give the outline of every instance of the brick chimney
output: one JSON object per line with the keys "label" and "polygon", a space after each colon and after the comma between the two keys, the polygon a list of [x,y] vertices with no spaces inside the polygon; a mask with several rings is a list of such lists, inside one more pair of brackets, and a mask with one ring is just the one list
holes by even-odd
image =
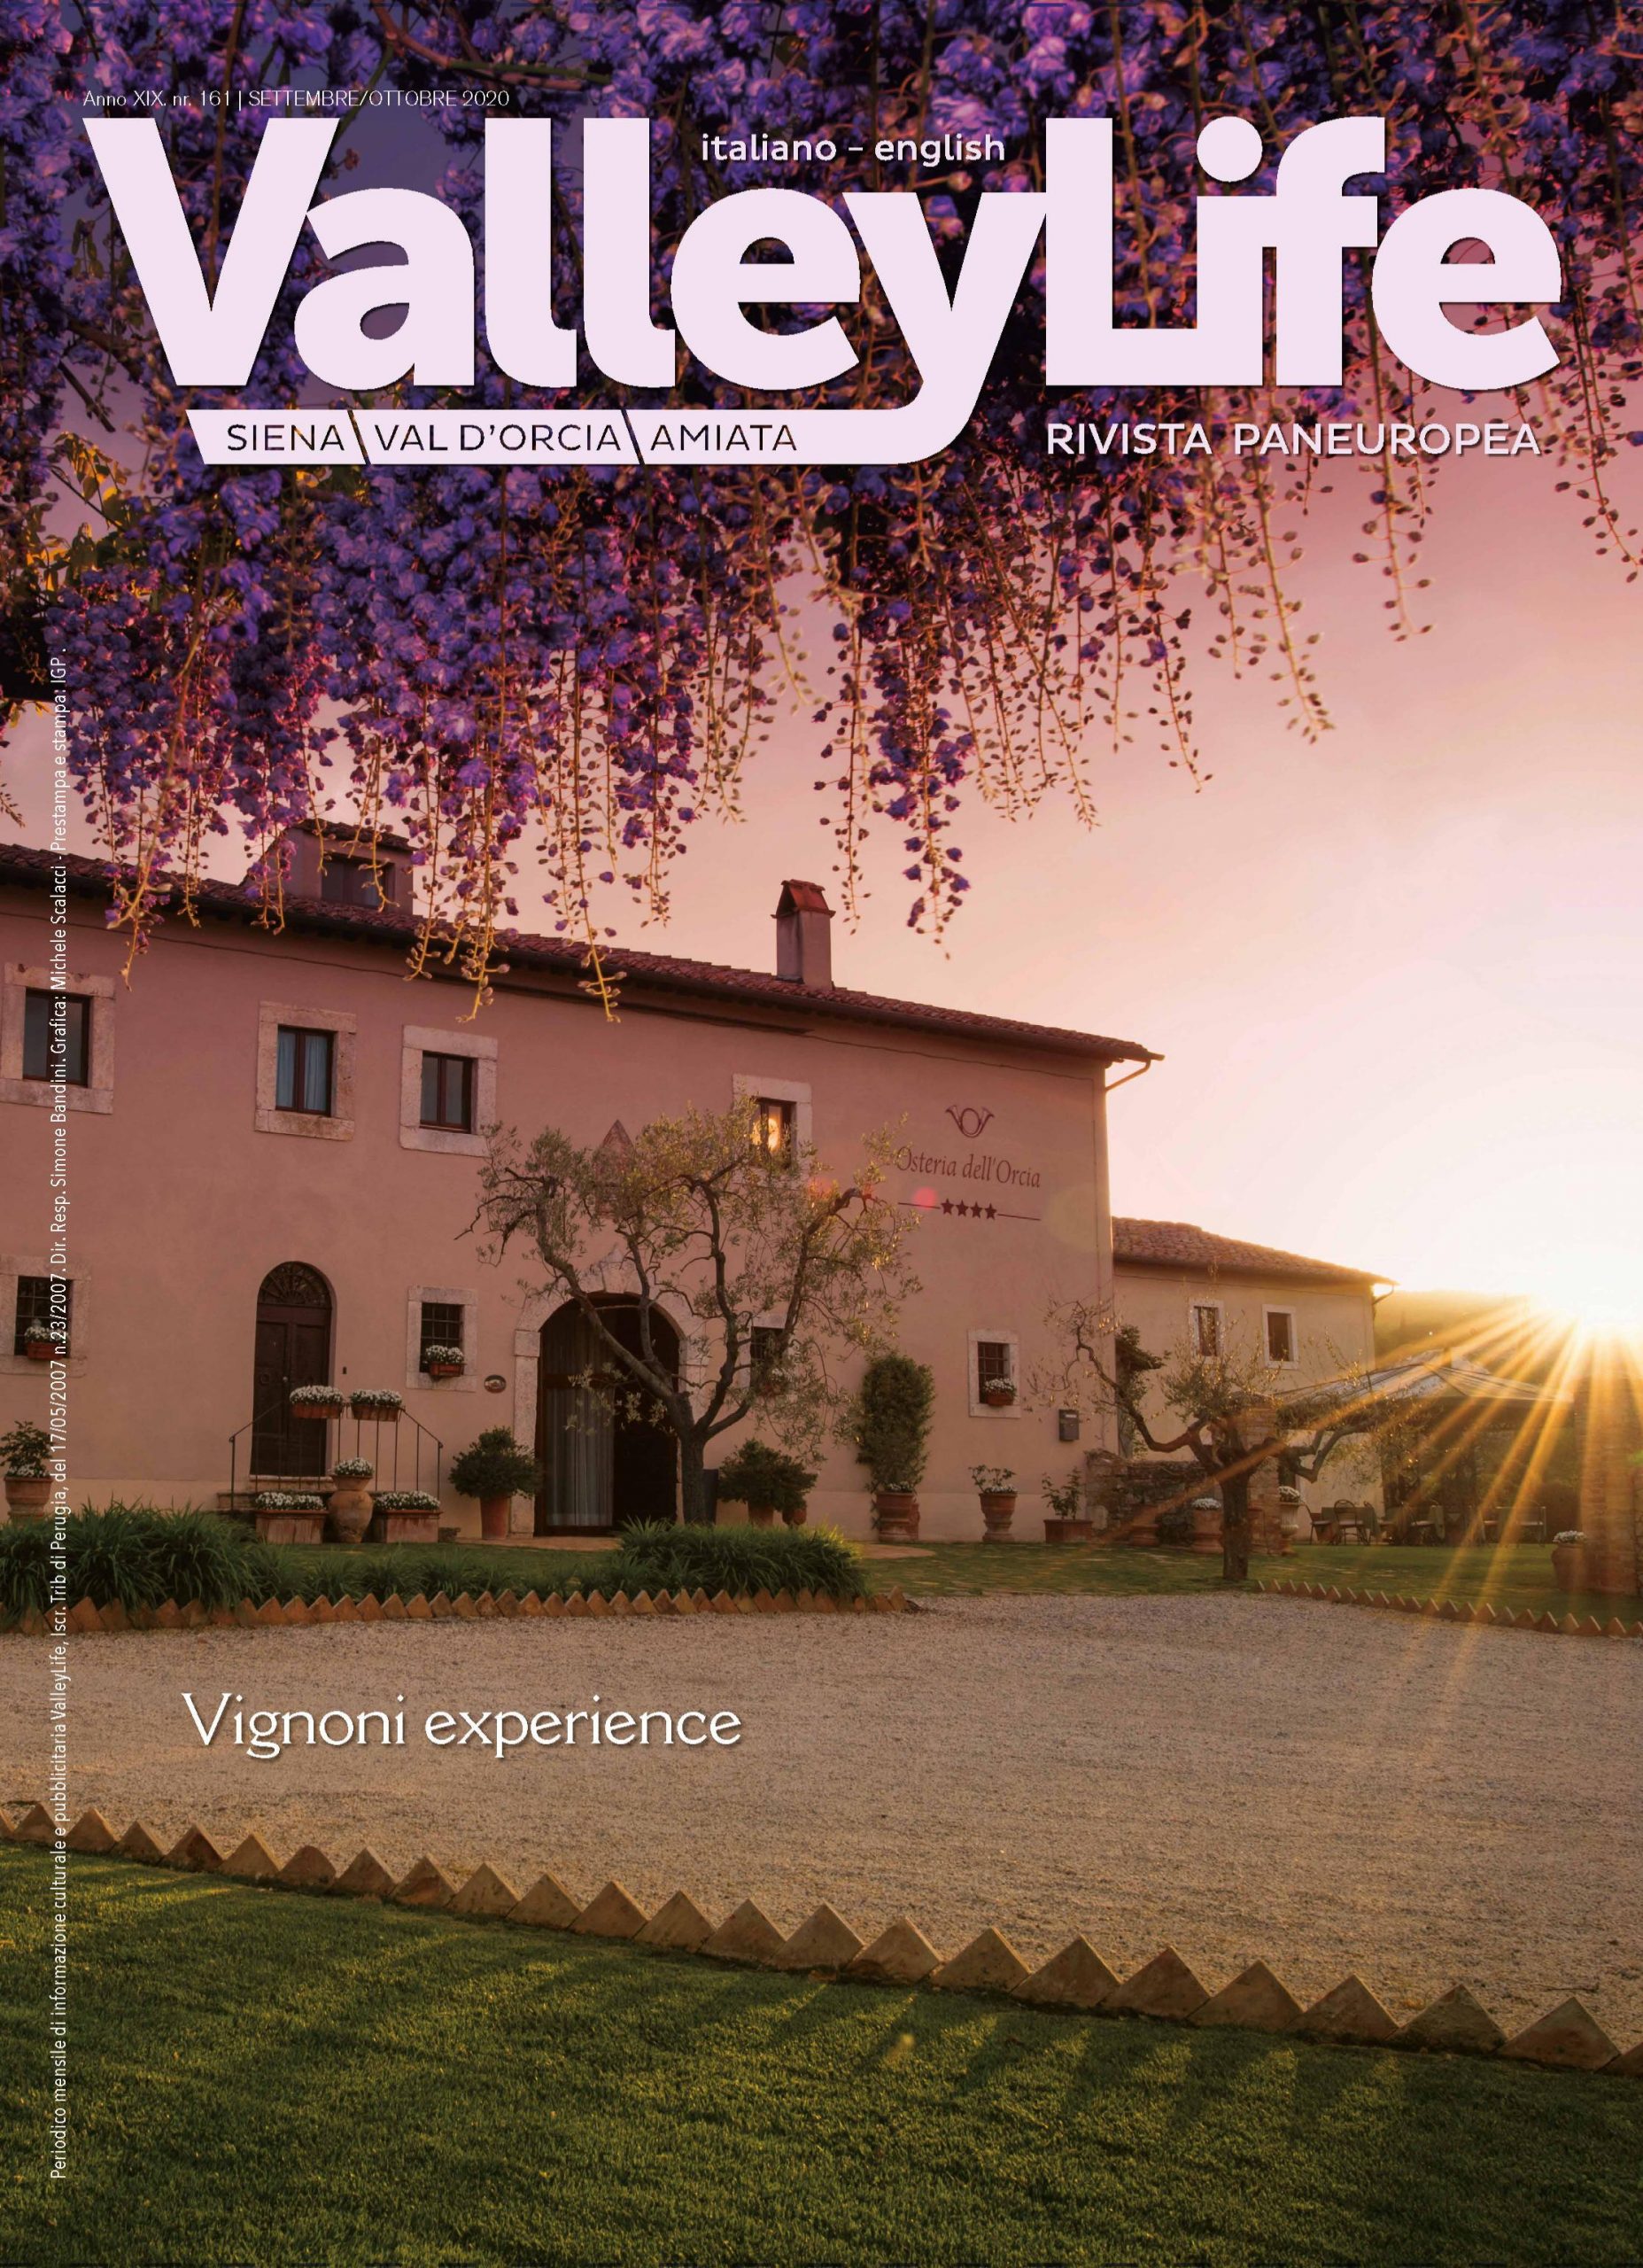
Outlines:
{"label": "brick chimney", "polygon": [[820,886],[807,881],[784,881],[775,918],[777,925],[777,974],[780,979],[812,989],[829,989],[832,984],[830,924],[833,916]]}

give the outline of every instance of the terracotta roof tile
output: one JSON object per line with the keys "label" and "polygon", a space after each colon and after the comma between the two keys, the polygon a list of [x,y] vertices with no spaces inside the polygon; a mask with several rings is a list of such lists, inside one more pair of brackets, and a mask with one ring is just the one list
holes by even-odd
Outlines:
{"label": "terracotta roof tile", "polygon": [[1114,1216],[1112,1223],[1114,1263],[1172,1269],[1199,1274],[1213,1271],[1293,1278],[1357,1285],[1390,1281],[1387,1277],[1212,1233],[1194,1224]]}
{"label": "terracotta roof tile", "polygon": [[[627,986],[794,1010],[805,1020],[883,1024],[1102,1060],[1145,1063],[1157,1058],[1138,1043],[932,1005],[907,1002],[836,987],[805,987],[771,974],[614,947],[606,954],[608,967]],[[418,934],[416,923],[401,909],[348,905],[287,896],[284,906],[286,928],[407,950]],[[503,931],[498,945],[509,968],[532,968],[580,979],[585,975],[584,947],[576,940]],[[53,860],[50,853],[27,845],[0,845],[0,882],[35,889],[47,888]],[[240,886],[207,880],[199,884],[195,901],[201,913],[254,923],[260,912],[252,892]],[[105,898],[108,886],[106,867],[97,860],[72,857],[65,859],[72,895]]]}

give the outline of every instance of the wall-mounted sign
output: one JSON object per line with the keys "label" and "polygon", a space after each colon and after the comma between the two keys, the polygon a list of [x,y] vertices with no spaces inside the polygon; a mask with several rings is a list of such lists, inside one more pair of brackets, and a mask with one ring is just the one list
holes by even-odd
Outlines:
{"label": "wall-mounted sign", "polygon": [[487,1392],[496,1394],[505,1391],[507,1379],[500,1374],[488,1374],[484,1380],[484,1386]]}
{"label": "wall-mounted sign", "polygon": [[903,1143],[895,1153],[894,1162],[900,1170],[930,1177],[988,1184],[999,1186],[1037,1189],[1042,1184],[1040,1170],[1026,1167],[1002,1154],[973,1151],[964,1158],[926,1151]]}

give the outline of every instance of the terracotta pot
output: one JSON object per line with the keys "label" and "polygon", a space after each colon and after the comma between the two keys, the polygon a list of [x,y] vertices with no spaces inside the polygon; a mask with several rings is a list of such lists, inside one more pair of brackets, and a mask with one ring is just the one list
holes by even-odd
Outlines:
{"label": "terracotta pot", "polygon": [[1553,1547],[1552,1557],[1554,1588],[1562,1593],[1579,1593],[1589,1588],[1588,1547],[1584,1545],[1563,1545]]}
{"label": "terracotta pot", "polygon": [[748,1521],[752,1527],[769,1528],[773,1526],[774,1518],[773,1507],[749,1504],[748,1508]]}
{"label": "terracotta pot", "polygon": [[374,1491],[366,1484],[346,1481],[333,1489],[328,1507],[328,1530],[335,1541],[345,1545],[356,1545],[363,1540],[375,1513]]}
{"label": "terracotta pot", "polygon": [[430,1511],[393,1511],[377,1514],[374,1525],[374,1539],[391,1543],[434,1543],[439,1540],[438,1510]]}
{"label": "terracotta pot", "polygon": [[298,1402],[293,1400],[291,1404],[291,1417],[300,1422],[324,1422],[341,1418],[346,1406],[345,1399],[339,1396],[334,1400],[323,1402]]}
{"label": "terracotta pot", "polygon": [[352,1414],[356,1420],[373,1423],[397,1423],[400,1413],[399,1405],[385,1405],[353,1401],[351,1404]]}
{"label": "terracotta pot", "polygon": [[984,1542],[1004,1541],[1009,1538],[1017,1503],[1017,1491],[985,1491],[979,1494],[985,1525]]}
{"label": "terracotta pot", "polygon": [[5,1495],[7,1504],[12,1516],[19,1518],[43,1518],[50,1487],[50,1480],[47,1476],[29,1477],[8,1474],[5,1478]]}
{"label": "terracotta pot", "polygon": [[289,1508],[255,1510],[252,1516],[258,1536],[267,1542],[312,1546],[321,1542],[327,1514],[323,1508],[314,1510],[294,1510]]}
{"label": "terracotta pot", "polygon": [[1095,1533],[1093,1517],[1070,1518],[1048,1517],[1043,1520],[1046,1544],[1093,1543]]}
{"label": "terracotta pot", "polygon": [[[58,1341],[50,1339],[42,1340],[29,1339],[25,1340],[24,1350],[27,1359],[42,1363],[49,1361],[58,1352]],[[61,1350],[65,1359],[69,1350],[66,1345]]]}
{"label": "terracotta pot", "polygon": [[918,1536],[919,1508],[916,1492],[880,1489],[873,1494],[874,1518],[879,1540],[884,1542],[917,1541]]}
{"label": "terracotta pot", "polygon": [[800,1527],[806,1524],[809,1506],[802,1504],[794,1511],[784,1511],[782,1516],[784,1524],[789,1527]]}
{"label": "terracotta pot", "polygon": [[430,1379],[446,1379],[461,1376],[465,1369],[465,1363],[429,1363],[425,1373]]}
{"label": "terracotta pot", "polygon": [[493,1541],[506,1539],[509,1533],[512,1497],[510,1494],[481,1498],[480,1508],[482,1534],[484,1539]]}
{"label": "terracotta pot", "polygon": [[1222,1549],[1222,1515],[1218,1508],[1193,1506],[1192,1511],[1192,1534],[1190,1548],[1194,1553],[1205,1556],[1220,1556]]}
{"label": "terracotta pot", "polygon": [[1003,1388],[988,1388],[983,1390],[981,1399],[985,1406],[991,1408],[1004,1408],[1012,1406],[1017,1397],[1012,1391]]}

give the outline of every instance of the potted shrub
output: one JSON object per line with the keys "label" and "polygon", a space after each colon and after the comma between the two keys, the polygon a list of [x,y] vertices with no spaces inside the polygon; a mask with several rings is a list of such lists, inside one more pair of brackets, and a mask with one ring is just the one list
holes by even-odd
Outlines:
{"label": "potted shrub", "polygon": [[461,1348],[445,1344],[430,1344],[423,1351],[422,1367],[425,1374],[431,1379],[447,1379],[462,1375],[465,1368],[465,1355]]}
{"label": "potted shrub", "polygon": [[0,1466],[4,1467],[6,1503],[12,1516],[20,1518],[43,1518],[50,1485],[47,1461],[50,1453],[50,1436],[45,1428],[24,1419],[12,1425],[0,1440]]}
{"label": "potted shrub", "polygon": [[350,1411],[356,1420],[376,1423],[397,1423],[403,1405],[403,1397],[394,1390],[384,1387],[365,1387],[350,1390]]}
{"label": "potted shrub", "polygon": [[486,1429],[455,1458],[451,1469],[451,1485],[459,1494],[479,1499],[483,1535],[489,1540],[507,1537],[512,1496],[518,1494],[534,1494],[542,1483],[537,1461],[515,1439],[508,1426]]}
{"label": "potted shrub", "polygon": [[337,1542],[352,1546],[362,1541],[373,1518],[374,1500],[368,1483],[374,1477],[374,1464],[368,1459],[354,1457],[336,1460],[332,1467],[332,1477],[336,1484],[329,1500],[328,1526]]}
{"label": "potted shrub", "polygon": [[1552,1557],[1554,1586],[1560,1592],[1574,1594],[1588,1588],[1588,1536],[1579,1529],[1567,1529],[1557,1534],[1553,1540]]}
{"label": "potted shrub", "polygon": [[318,1542],[326,1515],[323,1499],[316,1494],[269,1489],[260,1493],[252,1500],[253,1520],[259,1536],[266,1542],[310,1544]]}
{"label": "potted shrub", "polygon": [[44,1362],[55,1357],[65,1360],[70,1353],[69,1335],[66,1323],[38,1317],[26,1324],[23,1331],[24,1355],[37,1362]]}
{"label": "potted shrub", "polygon": [[917,1541],[918,1530],[918,1486],[924,1477],[934,1385],[930,1368],[899,1354],[878,1357],[867,1366],[855,1405],[851,1425],[860,1461],[868,1466],[872,1486],[875,1523],[880,1541]]}
{"label": "potted shrub", "polygon": [[1094,1520],[1085,1513],[1083,1499],[1084,1484],[1081,1471],[1076,1468],[1061,1480],[1046,1474],[1042,1480],[1042,1492],[1050,1510],[1044,1522],[1046,1544],[1058,1544],[1094,1541]]}
{"label": "potted shrub", "polygon": [[1012,1379],[995,1378],[987,1381],[981,1387],[980,1398],[985,1407],[1001,1409],[1011,1407],[1017,1400],[1017,1386]]}
{"label": "potted shrub", "polygon": [[391,1543],[405,1542],[432,1543],[441,1540],[438,1526],[438,1498],[424,1491],[377,1491],[375,1500],[375,1531],[381,1541]]}
{"label": "potted shrub", "polygon": [[[1223,1507],[1219,1498],[1213,1495],[1205,1495],[1194,1499],[1187,1509],[1189,1529],[1188,1541],[1193,1551],[1202,1556],[1220,1556],[1223,1549]],[[1159,1542],[1163,1543],[1174,1540],[1164,1533],[1166,1514],[1159,1517]]]}
{"label": "potted shrub", "polygon": [[971,1480],[979,1495],[984,1523],[984,1542],[998,1542],[1009,1539],[1017,1501],[1014,1473],[1011,1469],[978,1464],[971,1469]]}
{"label": "potted shrub", "polygon": [[292,1388],[288,1398],[292,1418],[301,1420],[324,1422],[342,1416],[347,1399],[341,1388],[328,1384],[310,1384]]}
{"label": "potted shrub", "polygon": [[804,1525],[808,1495],[817,1479],[816,1473],[806,1469],[799,1460],[755,1438],[741,1444],[718,1469],[717,1500],[746,1503],[750,1526],[770,1527],[777,1511],[790,1527]]}

